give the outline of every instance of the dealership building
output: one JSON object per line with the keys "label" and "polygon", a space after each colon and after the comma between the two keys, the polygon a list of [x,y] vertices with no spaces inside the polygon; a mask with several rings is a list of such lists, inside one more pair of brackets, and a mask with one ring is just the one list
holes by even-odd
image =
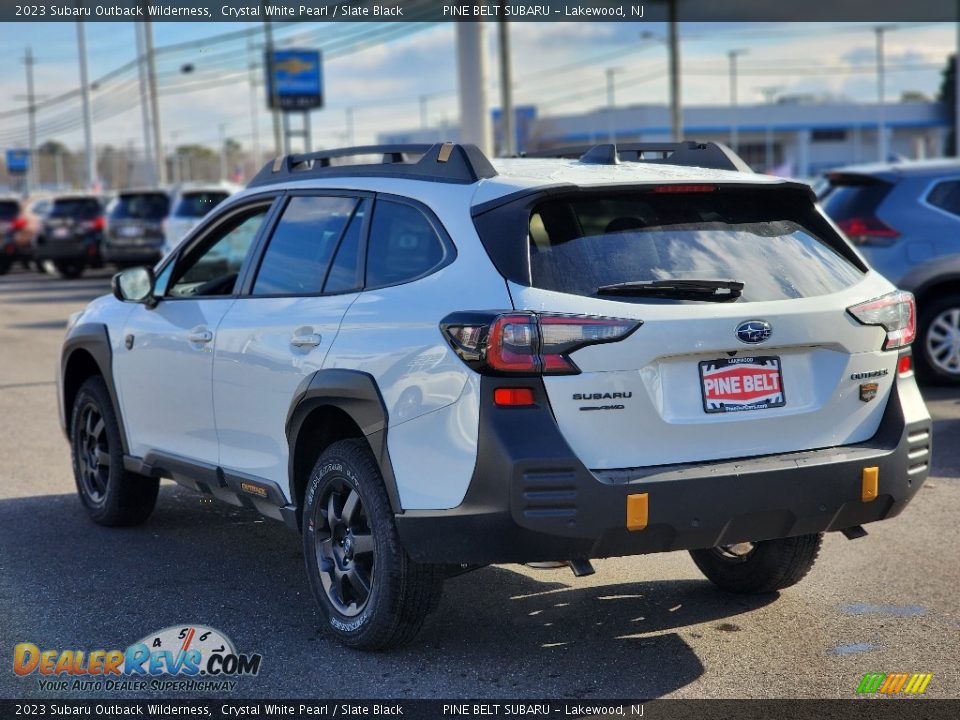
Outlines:
{"label": "dealership building", "polygon": [[[880,122],[886,129],[889,159],[917,159],[942,155],[950,121],[943,104],[927,101],[890,103],[885,105],[814,100],[800,97],[765,104],[733,106],[698,106],[684,108],[684,136],[690,139],[730,143],[735,131],[739,153],[755,170],[808,178],[840,165],[878,161]],[[662,142],[670,139],[669,108],[665,105],[635,105],[610,109],[602,108],[579,114],[540,116],[532,105],[516,108],[518,145],[521,150],[609,142],[612,137],[618,142]],[[411,143],[457,140],[457,128],[447,127],[385,133],[379,136],[381,142]],[[494,125],[499,147],[499,112],[494,111]]]}

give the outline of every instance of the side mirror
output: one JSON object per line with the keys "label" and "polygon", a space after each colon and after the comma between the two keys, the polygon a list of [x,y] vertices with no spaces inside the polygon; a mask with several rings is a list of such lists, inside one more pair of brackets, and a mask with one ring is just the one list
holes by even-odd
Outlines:
{"label": "side mirror", "polygon": [[152,307],[157,303],[153,293],[155,280],[152,269],[148,267],[134,267],[123,271],[113,276],[111,284],[113,293],[116,298],[124,302],[130,302],[144,304]]}

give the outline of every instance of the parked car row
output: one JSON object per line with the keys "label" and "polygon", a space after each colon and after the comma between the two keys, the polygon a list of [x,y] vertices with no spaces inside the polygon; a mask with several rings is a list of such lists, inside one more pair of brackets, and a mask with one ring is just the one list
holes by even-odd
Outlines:
{"label": "parked car row", "polygon": [[0,197],[0,274],[6,273],[16,261],[40,270],[52,270],[64,278],[78,277],[88,268],[110,264],[120,267],[154,264],[175,247],[206,213],[233,193],[236,188],[228,185],[183,185],[168,189],[145,189],[125,190],[112,197],[91,193],[70,193],[21,199],[14,196]]}

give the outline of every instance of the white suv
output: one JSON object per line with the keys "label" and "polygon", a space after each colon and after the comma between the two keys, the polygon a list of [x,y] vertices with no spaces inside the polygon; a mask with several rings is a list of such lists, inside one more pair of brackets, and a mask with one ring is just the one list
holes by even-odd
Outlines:
{"label": "white suv", "polygon": [[348,645],[372,650],[411,640],[437,602],[444,577],[495,562],[567,561],[577,573],[591,572],[590,558],[688,549],[705,576],[724,589],[765,593],[797,583],[814,563],[825,530],[863,536],[862,524],[898,515],[927,478],[931,423],[912,374],[909,345],[915,333],[914,299],[875,273],[824,215],[806,185],[749,173],[737,156],[718,144],[598,146],[492,163],[473,145],[360,147],[282,158],[264,168],[245,190],[221,203],[157,270],[132,268],[114,278],[114,297],[99,298],[71,320],[61,355],[60,400],[80,498],[96,523],[137,524],[151,514],[161,476],[281,520],[302,533],[308,578],[332,633]]}

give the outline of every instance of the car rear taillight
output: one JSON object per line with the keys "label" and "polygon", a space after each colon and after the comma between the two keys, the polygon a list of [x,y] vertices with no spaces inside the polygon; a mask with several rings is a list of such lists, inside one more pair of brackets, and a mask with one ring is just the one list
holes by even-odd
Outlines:
{"label": "car rear taillight", "polygon": [[93,220],[88,220],[80,222],[80,226],[83,231],[102,231],[105,227],[105,219],[102,215]]}
{"label": "car rear taillight", "polygon": [[617,341],[626,337],[641,325],[642,321],[601,317],[522,312],[489,313],[481,312],[458,312],[448,316],[440,323],[441,330],[451,347],[466,364],[481,373],[493,375],[542,375],[577,374],[581,371],[568,356],[571,352],[590,345]]}
{"label": "car rear taillight", "polygon": [[901,234],[876,217],[853,217],[838,221],[838,226],[849,238],[855,245],[874,246],[891,246]]}
{"label": "car rear taillight", "polygon": [[12,228],[14,232],[20,231],[26,228],[27,222],[24,217],[20,216],[13,221]]}
{"label": "car rear taillight", "polygon": [[908,346],[916,337],[916,307],[914,297],[911,293],[904,291],[895,291],[876,299],[850,307],[848,311],[860,324],[882,326],[888,333],[882,349],[888,350]]}

